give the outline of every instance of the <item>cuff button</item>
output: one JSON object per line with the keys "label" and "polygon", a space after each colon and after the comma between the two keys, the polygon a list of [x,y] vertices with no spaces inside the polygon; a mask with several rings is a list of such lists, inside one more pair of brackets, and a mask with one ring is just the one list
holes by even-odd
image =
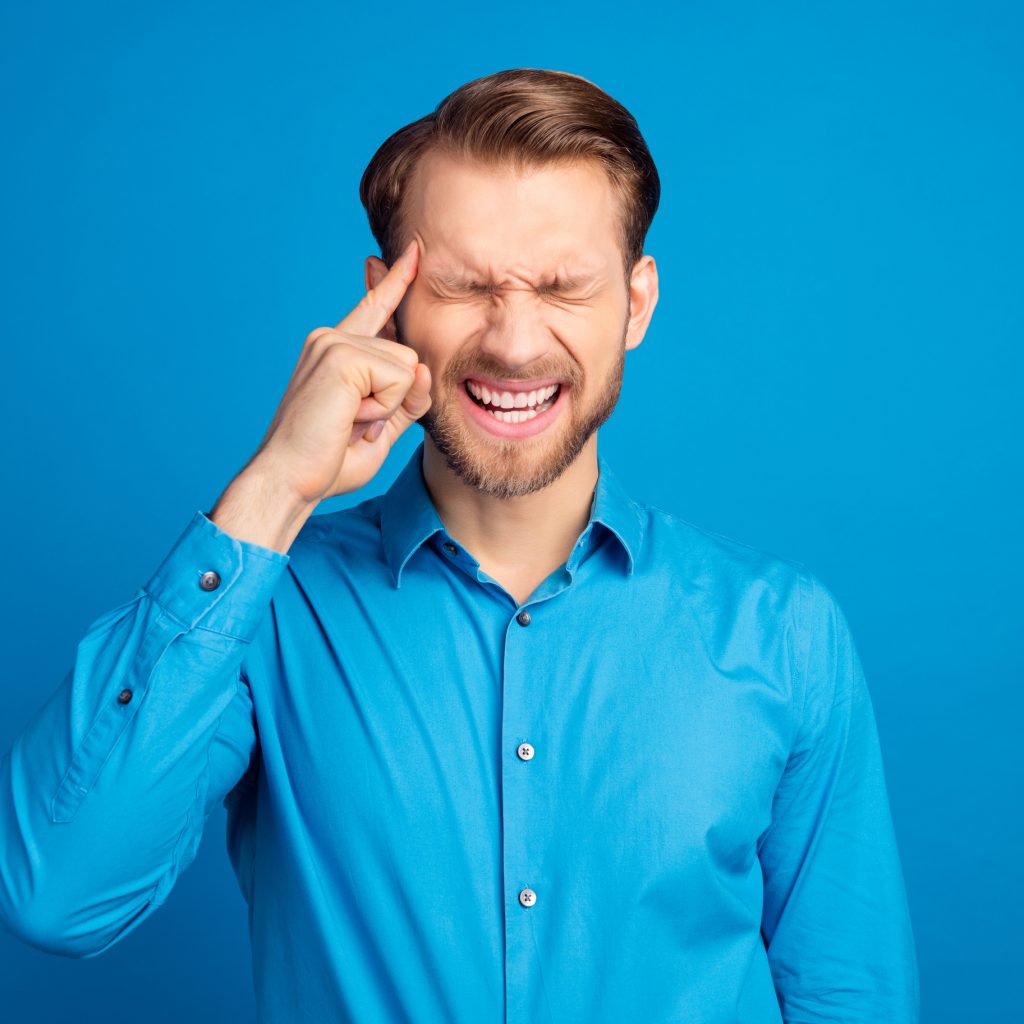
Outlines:
{"label": "cuff button", "polygon": [[221,579],[217,572],[212,570],[203,573],[200,578],[200,587],[205,591],[213,591],[220,585]]}
{"label": "cuff button", "polygon": [[131,701],[133,696],[133,690],[125,688],[120,692],[117,699],[120,704],[125,705]]}

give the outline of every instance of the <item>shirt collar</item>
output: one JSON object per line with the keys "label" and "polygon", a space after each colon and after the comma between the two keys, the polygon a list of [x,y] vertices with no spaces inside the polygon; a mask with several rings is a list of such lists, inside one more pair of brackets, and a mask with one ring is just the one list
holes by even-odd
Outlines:
{"label": "shirt collar", "polygon": [[[421,441],[388,490],[382,495],[380,516],[383,548],[396,588],[400,586],[401,573],[412,554],[436,533],[441,532],[447,538],[447,531],[427,491],[422,470],[422,461],[425,442]],[[581,541],[592,538],[594,523],[600,523],[619,542],[626,556],[626,575],[633,575],[643,537],[643,521],[639,507],[628,495],[604,458],[598,453],[599,474],[587,526],[580,537]],[[581,559],[587,544],[578,542],[567,563],[567,568],[574,569]]]}

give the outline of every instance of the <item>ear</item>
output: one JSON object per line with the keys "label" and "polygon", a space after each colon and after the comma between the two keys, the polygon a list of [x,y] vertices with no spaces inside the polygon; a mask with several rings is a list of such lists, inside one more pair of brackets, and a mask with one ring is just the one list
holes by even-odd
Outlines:
{"label": "ear", "polygon": [[[366,258],[364,272],[366,292],[370,291],[380,283],[389,271],[389,267],[380,257],[370,255]],[[378,336],[393,341],[397,340],[393,315],[378,333]]]}
{"label": "ear", "polygon": [[637,347],[643,339],[658,301],[659,290],[656,263],[652,256],[644,255],[635,265],[631,273],[629,291],[630,311],[624,348],[629,349]]}

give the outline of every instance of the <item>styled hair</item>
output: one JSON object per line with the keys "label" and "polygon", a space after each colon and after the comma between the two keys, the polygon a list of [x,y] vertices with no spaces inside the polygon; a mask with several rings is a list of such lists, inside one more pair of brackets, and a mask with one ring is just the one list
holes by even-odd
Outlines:
{"label": "styled hair", "polygon": [[660,199],[660,180],[650,152],[633,116],[626,108],[587,79],[567,72],[528,68],[501,71],[464,84],[442,100],[434,111],[396,131],[378,148],[360,180],[360,197],[384,262],[390,266],[404,248],[403,197],[419,160],[427,151],[439,151],[452,156],[520,170],[553,163],[592,159],[602,164],[621,200],[621,241],[627,276],[643,254],[644,241]]}

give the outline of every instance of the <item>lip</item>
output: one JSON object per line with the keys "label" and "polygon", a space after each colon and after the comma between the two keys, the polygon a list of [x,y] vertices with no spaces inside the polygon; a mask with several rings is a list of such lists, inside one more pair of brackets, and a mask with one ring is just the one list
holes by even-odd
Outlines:
{"label": "lip", "polygon": [[458,389],[461,395],[461,399],[469,408],[469,414],[486,432],[499,437],[513,439],[523,439],[540,433],[553,423],[560,414],[563,406],[566,402],[568,388],[563,384],[560,389],[556,401],[550,408],[526,421],[518,423],[506,423],[494,417],[479,406],[470,396],[463,381],[459,385]]}
{"label": "lip", "polygon": [[471,380],[488,388],[489,391],[507,391],[514,394],[521,392],[529,393],[530,391],[537,390],[556,384],[564,385],[565,381],[558,378],[552,378],[529,382],[517,381],[503,382],[495,379],[470,375],[459,383],[464,387],[467,380]]}

